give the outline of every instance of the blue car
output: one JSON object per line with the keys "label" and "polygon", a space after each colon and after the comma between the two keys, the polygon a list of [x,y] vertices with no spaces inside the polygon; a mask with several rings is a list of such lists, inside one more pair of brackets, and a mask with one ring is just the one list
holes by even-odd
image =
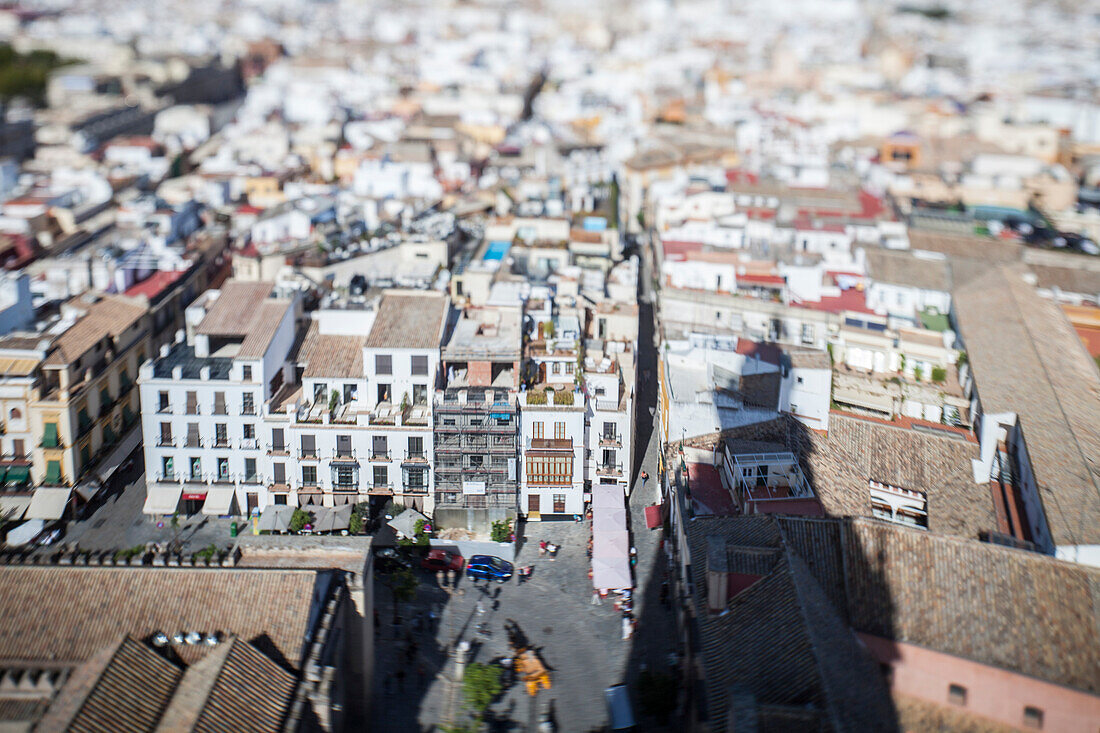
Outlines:
{"label": "blue car", "polygon": [[466,570],[467,577],[476,579],[495,580],[501,583],[505,582],[513,576],[513,565],[496,556],[480,555],[474,555],[467,561]]}

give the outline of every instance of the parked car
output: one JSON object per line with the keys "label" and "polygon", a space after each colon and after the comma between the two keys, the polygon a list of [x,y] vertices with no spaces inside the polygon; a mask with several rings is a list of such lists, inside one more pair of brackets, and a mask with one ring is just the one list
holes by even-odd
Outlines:
{"label": "parked car", "polygon": [[478,579],[495,580],[501,583],[505,582],[513,576],[513,565],[496,556],[480,555],[474,555],[467,561],[466,572],[467,577]]}
{"label": "parked car", "polygon": [[428,552],[421,562],[421,567],[425,570],[433,572],[450,570],[461,571],[465,562],[463,557],[457,553],[441,549],[435,549]]}
{"label": "parked car", "polygon": [[412,568],[411,562],[401,553],[392,548],[384,548],[375,551],[375,555],[374,568],[381,573],[388,573],[405,568]]}

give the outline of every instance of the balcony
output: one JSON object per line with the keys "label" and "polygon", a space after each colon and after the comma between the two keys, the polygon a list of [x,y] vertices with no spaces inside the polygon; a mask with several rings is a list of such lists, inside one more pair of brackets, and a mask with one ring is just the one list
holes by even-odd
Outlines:
{"label": "balcony", "polygon": [[623,463],[612,464],[602,463],[597,465],[596,472],[598,476],[613,477],[622,477],[623,473]]}
{"label": "balcony", "polygon": [[170,414],[174,411],[171,404],[159,405],[155,413],[160,414]]}
{"label": "balcony", "polygon": [[373,495],[393,495],[393,485],[390,483],[374,483],[369,486],[367,493]]}
{"label": "balcony", "polygon": [[161,472],[155,475],[155,482],[176,482],[179,477],[174,471],[170,472]]}
{"label": "balcony", "polygon": [[259,444],[258,439],[254,438],[242,438],[239,443],[239,448],[249,450],[255,450],[259,449]]}
{"label": "balcony", "polygon": [[338,450],[333,452],[331,459],[334,462],[354,463],[357,462],[357,453],[353,450]]}
{"label": "balcony", "polygon": [[175,447],[176,443],[175,439],[171,436],[160,435],[158,438],[156,443],[157,447]]}
{"label": "balcony", "polygon": [[228,415],[228,410],[226,404],[221,404],[215,403],[211,410],[211,415]]}
{"label": "balcony", "polygon": [[540,438],[529,438],[527,447],[532,450],[573,451],[573,441],[569,438],[556,438],[552,439]]}
{"label": "balcony", "polygon": [[289,450],[285,444],[281,444],[279,445],[272,445],[268,447],[268,451],[269,455],[276,456],[289,456]]}
{"label": "balcony", "polygon": [[389,450],[380,451],[378,450],[371,450],[369,461],[387,461],[387,462],[391,460],[391,454]]}
{"label": "balcony", "polygon": [[406,450],[405,452],[404,463],[427,463],[427,454],[423,451],[412,451]]}
{"label": "balcony", "polygon": [[359,488],[357,484],[333,484],[333,492],[343,494],[356,494],[359,492]]}
{"label": "balcony", "polygon": [[622,448],[622,440],[620,435],[605,435],[607,434],[599,436],[599,446],[603,448]]}
{"label": "balcony", "polygon": [[257,413],[256,409],[254,405],[243,405],[240,414],[244,416],[255,416]]}
{"label": "balcony", "polygon": [[299,451],[298,456],[299,460],[318,460],[318,454],[316,448],[312,449],[303,449]]}
{"label": "balcony", "polygon": [[230,443],[227,437],[217,437],[214,439],[213,446],[215,448],[230,448]]}
{"label": "balcony", "polygon": [[199,448],[203,447],[204,443],[203,439],[201,437],[193,436],[188,436],[184,442],[184,447],[189,448]]}
{"label": "balcony", "polygon": [[184,479],[186,483],[195,484],[206,484],[206,479],[203,475],[199,474],[191,474]]}
{"label": "balcony", "polygon": [[197,416],[202,414],[197,403],[186,405],[184,414],[191,416]]}
{"label": "balcony", "polygon": [[241,479],[241,483],[248,484],[261,484],[261,478],[259,473],[255,472],[249,474],[245,474]]}

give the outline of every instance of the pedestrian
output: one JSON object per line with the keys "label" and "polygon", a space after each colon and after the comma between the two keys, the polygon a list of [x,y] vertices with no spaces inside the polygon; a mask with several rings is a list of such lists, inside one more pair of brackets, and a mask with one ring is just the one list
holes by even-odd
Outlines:
{"label": "pedestrian", "polygon": [[630,562],[633,567],[637,564],[637,553],[636,548],[632,547],[630,549]]}
{"label": "pedestrian", "polygon": [[593,590],[592,598],[591,601],[591,605],[602,605],[600,598],[599,592],[597,590]]}
{"label": "pedestrian", "polygon": [[645,486],[647,481],[648,481],[649,476],[648,472],[647,472],[643,470],[641,474],[643,488]]}
{"label": "pedestrian", "polygon": [[546,554],[548,542],[544,540],[539,542],[539,556],[543,556]]}

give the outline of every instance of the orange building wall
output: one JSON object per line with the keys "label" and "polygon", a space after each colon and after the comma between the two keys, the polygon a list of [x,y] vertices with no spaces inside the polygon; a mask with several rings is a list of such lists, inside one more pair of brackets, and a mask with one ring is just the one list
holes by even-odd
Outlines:
{"label": "orange building wall", "polygon": [[1043,711],[1043,730],[1070,733],[1096,733],[1100,719],[1100,697],[921,647],[860,633],[859,637],[877,661],[892,667],[891,691],[949,707],[948,686],[953,683],[965,687],[968,694],[964,711],[1019,728],[1024,728],[1024,706],[1036,707]]}

